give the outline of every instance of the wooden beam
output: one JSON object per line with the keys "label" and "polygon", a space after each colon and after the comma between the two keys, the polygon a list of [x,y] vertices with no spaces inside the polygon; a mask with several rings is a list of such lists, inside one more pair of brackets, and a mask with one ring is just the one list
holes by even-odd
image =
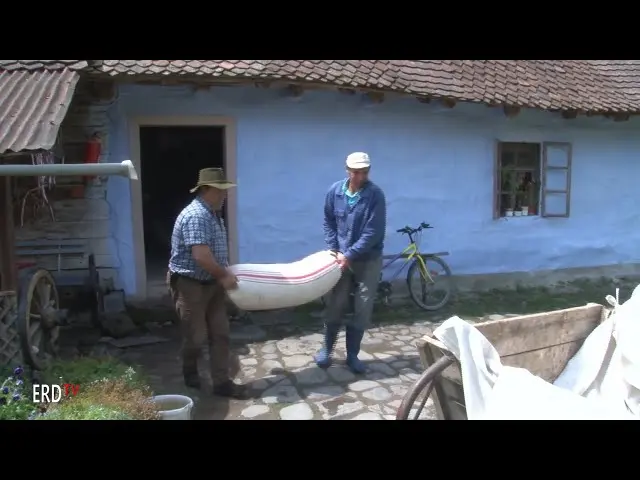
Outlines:
{"label": "wooden beam", "polygon": [[205,84],[195,83],[190,85],[192,89],[194,92],[203,91],[208,91],[212,88],[212,84]]}
{"label": "wooden beam", "polygon": [[175,86],[186,83],[186,79],[184,80],[179,77],[165,77],[160,80],[160,84],[163,86]]}
{"label": "wooden beam", "polygon": [[519,114],[520,112],[520,107],[514,106],[508,106],[508,105],[503,107],[504,114],[509,118],[513,118]]}
{"label": "wooden beam", "polygon": [[366,94],[367,98],[373,103],[379,104],[383,102],[384,100],[384,93],[380,92],[369,92],[367,93]]}
{"label": "wooden beam", "polygon": [[302,86],[294,84],[290,84],[285,89],[288,96],[290,96],[294,98],[298,98],[302,96],[304,92],[304,88]]}
{"label": "wooden beam", "polygon": [[456,101],[452,99],[446,98],[444,98],[440,101],[448,108],[454,108],[456,104]]}
{"label": "wooden beam", "polygon": [[575,119],[578,115],[578,114],[577,110],[569,110],[561,112],[561,116],[565,119]]}
{"label": "wooden beam", "polygon": [[114,80],[108,79],[97,79],[86,83],[86,89],[87,93],[91,96],[91,98],[99,101],[110,100],[114,98],[116,94],[116,84]]}
{"label": "wooden beam", "polygon": [[[145,75],[114,77],[115,83],[133,83],[145,85],[163,85],[170,86],[200,83],[212,86],[234,86],[253,85],[257,88],[279,88],[284,85],[286,90],[290,96],[296,98],[302,96],[304,91],[318,89],[322,90],[335,89],[346,95],[354,95],[358,93],[364,93],[373,104],[383,102],[385,93],[378,90],[365,87],[356,88],[343,86],[339,87],[323,82],[301,82],[297,84],[287,84],[281,81],[263,79],[257,80],[230,78],[205,79],[195,76],[157,76],[150,78]],[[626,121],[630,119],[630,114],[615,114],[608,112],[579,111],[575,110],[563,111],[554,109],[545,111],[560,113],[563,118],[570,119],[577,118],[578,115],[584,115],[588,117],[601,116],[612,119],[617,122]],[[503,106],[503,111],[507,117],[512,118],[520,112],[520,107]],[[438,100],[445,106],[453,109],[458,102],[449,98],[439,98]],[[425,104],[432,103],[433,98],[427,97],[415,97],[419,102]],[[500,103],[484,103],[489,108],[501,107]],[[402,91],[397,93],[402,95]]]}
{"label": "wooden beam", "polygon": [[133,82],[134,84],[143,85],[161,85],[161,80],[156,78],[152,79],[144,80],[146,79],[141,80],[137,80]]}
{"label": "wooden beam", "polygon": [[15,240],[13,203],[11,189],[11,183],[12,177],[8,176],[0,176],[0,291],[9,290],[16,291],[18,287],[17,282],[17,268],[15,256]]}

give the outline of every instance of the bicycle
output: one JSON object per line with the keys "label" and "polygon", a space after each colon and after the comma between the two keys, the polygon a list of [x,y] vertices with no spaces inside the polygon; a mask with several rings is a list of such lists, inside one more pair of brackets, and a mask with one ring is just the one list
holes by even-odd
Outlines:
{"label": "bicycle", "polygon": [[[407,226],[397,230],[398,233],[405,234],[409,236],[409,245],[399,254],[393,257],[383,265],[382,271],[401,258],[406,258],[403,267],[398,269],[390,281],[384,281],[381,273],[377,291],[377,299],[389,306],[392,292],[392,281],[396,279],[406,264],[411,263],[408,270],[406,279],[411,299],[419,308],[428,311],[435,311],[445,306],[449,301],[451,294],[451,288],[450,283],[451,271],[449,266],[440,256],[448,255],[448,251],[428,254],[421,253],[419,249],[420,240],[418,236],[423,230],[434,228],[428,224],[423,222],[416,228]],[[434,304],[427,303],[429,295],[436,283],[436,276],[441,283],[440,278],[444,277],[444,296],[440,301]],[[412,280],[416,273],[421,287],[418,293],[412,288]],[[439,273],[427,267],[427,263],[431,261],[442,268],[443,273]],[[352,293],[349,310],[353,312],[354,295]],[[326,306],[325,297],[320,300]]]}

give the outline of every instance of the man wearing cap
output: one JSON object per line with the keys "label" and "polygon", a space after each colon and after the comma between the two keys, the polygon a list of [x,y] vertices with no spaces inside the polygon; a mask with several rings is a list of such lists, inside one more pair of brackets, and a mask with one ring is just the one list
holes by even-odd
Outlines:
{"label": "man wearing cap", "polygon": [[347,366],[355,373],[364,373],[366,369],[364,364],[358,359],[362,338],[371,321],[373,306],[382,265],[382,255],[386,226],[386,202],[384,194],[380,188],[368,179],[370,164],[369,156],[361,151],[349,155],[346,160],[346,166],[348,177],[333,184],[326,195],[324,211],[324,226],[325,240],[329,249],[335,251],[337,259],[343,270],[342,277],[328,298],[325,326],[324,347],[315,357],[316,364],[322,368],[327,368],[331,363],[331,357],[342,321],[343,315],[351,293],[355,293],[354,314],[346,326]]}
{"label": "man wearing cap", "polygon": [[210,349],[210,365],[215,394],[235,398],[246,398],[243,386],[234,383],[230,376],[230,330],[226,307],[226,297],[225,290],[237,288],[237,279],[228,270],[228,249],[226,228],[219,212],[226,198],[227,190],[236,185],[226,180],[222,169],[209,168],[199,171],[199,181],[190,193],[197,193],[196,197],[177,217],[172,234],[168,278],[169,287],[180,321],[183,345],[182,352],[184,383],[191,388],[201,388],[197,364],[201,347],[208,341]]}

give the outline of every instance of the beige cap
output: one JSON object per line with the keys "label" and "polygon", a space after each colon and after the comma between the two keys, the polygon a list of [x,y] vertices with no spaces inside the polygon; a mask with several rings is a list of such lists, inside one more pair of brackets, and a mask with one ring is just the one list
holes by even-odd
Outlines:
{"label": "beige cap", "polygon": [[363,152],[354,152],[347,157],[346,162],[346,166],[351,169],[364,169],[370,167],[370,159],[368,154]]}

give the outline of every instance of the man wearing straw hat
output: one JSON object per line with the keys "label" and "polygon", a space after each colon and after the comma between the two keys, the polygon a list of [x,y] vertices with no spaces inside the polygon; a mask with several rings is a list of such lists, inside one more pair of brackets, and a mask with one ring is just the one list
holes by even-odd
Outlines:
{"label": "man wearing straw hat", "polygon": [[171,239],[171,256],[169,264],[168,281],[171,294],[180,320],[183,345],[183,372],[185,384],[192,388],[201,388],[197,364],[201,347],[208,341],[210,349],[210,361],[211,375],[214,385],[214,394],[234,398],[246,398],[244,387],[233,382],[230,376],[230,333],[229,320],[226,309],[226,290],[237,288],[237,279],[228,270],[228,249],[226,228],[219,212],[225,200],[228,189],[237,186],[226,180],[223,170],[218,168],[200,169],[198,182],[190,193],[197,193],[196,197],[177,217]]}

